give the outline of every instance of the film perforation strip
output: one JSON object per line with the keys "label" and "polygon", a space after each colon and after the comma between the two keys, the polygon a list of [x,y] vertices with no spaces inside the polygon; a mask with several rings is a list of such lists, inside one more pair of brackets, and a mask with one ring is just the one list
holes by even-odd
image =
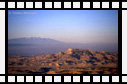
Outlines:
{"label": "film perforation strip", "polygon": [[[47,83],[51,82],[54,83],[52,82],[57,83],[63,83],[61,82],[68,83],[73,83],[71,82],[75,83],[79,83],[77,82],[84,83],[91,83],[89,82],[93,83],[91,82],[98,83],[116,83],[120,82],[118,83],[122,82],[120,83],[125,82],[127,82],[127,76],[117,76],[119,75],[115,76],[84,76],[86,75],[82,76],[78,75],[80,76],[68,76],[70,75],[66,76],[54,76],[50,75],[46,76],[31,76],[27,75],[29,76],[8,76],[8,81],[6,81],[10,83],[13,82],[18,82],[16,83],[25,82],[29,82],[27,83],[32,82],[36,82],[34,83],[38,82]],[[1,84],[3,82],[5,82],[5,76],[0,76],[0,80]]]}
{"label": "film perforation strip", "polygon": [[12,9],[16,9],[14,8],[21,9],[30,9],[30,8],[34,9],[38,9],[38,8],[42,9],[49,8],[54,9],[61,8],[59,9],[64,8],[64,9],[67,8],[77,8],[75,9],[81,8],[79,9],[93,8],[93,9],[96,8],[103,8],[101,9],[105,8],[120,9],[118,8],[126,9],[127,7],[127,2],[111,2],[109,1],[105,2],[107,1],[98,2],[100,1],[96,2],[87,1],[75,2],[63,2],[59,1],[53,2],[46,2],[42,1],[38,2],[34,2],[30,1],[32,2],[8,2],[8,7],[5,7],[5,2],[0,2],[0,9],[6,9],[4,8]]}
{"label": "film perforation strip", "polygon": [[[4,2],[0,2],[0,10],[11,9],[29,9],[27,10],[32,9],[65,9],[65,10],[70,8],[70,9],[74,8],[75,9],[94,9],[92,10],[97,9],[119,9],[126,10],[127,8],[127,2],[117,1],[118,2],[113,1],[115,2],[109,1],[96,1],[98,2],[86,1],[68,2],[61,1],[51,2],[40,1],[36,2],[20,2],[16,1],[18,2],[7,2],[9,3]],[[86,82],[90,83],[95,82],[103,83],[104,82],[112,83],[113,82],[118,83],[118,82],[122,83],[123,82],[127,82],[127,77],[126,75],[116,76],[118,75],[100,76],[97,75],[91,76],[92,75],[88,76],[73,75],[66,76],[60,75],[62,76],[56,76],[58,75],[54,76],[50,75],[42,76],[30,76],[32,75],[24,76],[10,76],[0,75],[0,82],[7,82],[5,83],[12,82],[40,82],[44,83],[53,82],[51,83],[56,82],[54,83],[59,82],[63,82],[61,83],[68,82],[79,82],[83,83]],[[77,79],[79,80],[74,80]]]}

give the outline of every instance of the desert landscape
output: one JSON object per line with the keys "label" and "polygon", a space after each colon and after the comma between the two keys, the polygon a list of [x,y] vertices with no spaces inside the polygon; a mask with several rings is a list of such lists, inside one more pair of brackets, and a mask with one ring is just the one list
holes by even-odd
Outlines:
{"label": "desert landscape", "polygon": [[8,74],[118,74],[118,39],[118,10],[8,10]]}
{"label": "desert landscape", "polygon": [[44,55],[40,56],[29,57],[19,56],[10,56],[8,60],[8,66],[9,64],[8,70],[8,74],[118,74],[118,55],[117,53],[103,52],[105,51],[96,52],[89,49],[75,49],[69,48],[68,50],[64,52],[60,52],[53,54]]}

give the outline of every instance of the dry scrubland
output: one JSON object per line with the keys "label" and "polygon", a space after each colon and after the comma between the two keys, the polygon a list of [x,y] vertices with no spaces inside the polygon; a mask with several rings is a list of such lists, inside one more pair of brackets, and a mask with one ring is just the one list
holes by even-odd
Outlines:
{"label": "dry scrubland", "polygon": [[61,52],[53,54],[39,56],[31,57],[14,56],[10,56],[8,59],[8,73],[11,74],[46,74],[117,74],[118,72],[118,54],[116,53],[105,52],[103,51],[99,52],[95,52],[89,49],[71,49],[71,48],[64,52]]}

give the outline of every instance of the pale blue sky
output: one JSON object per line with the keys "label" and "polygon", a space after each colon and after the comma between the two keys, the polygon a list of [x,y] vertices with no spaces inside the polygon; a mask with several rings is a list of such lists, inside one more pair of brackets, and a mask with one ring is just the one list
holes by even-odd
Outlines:
{"label": "pale blue sky", "polygon": [[[8,21],[8,39],[18,38],[25,37],[36,37],[49,38],[65,42],[69,42],[88,43],[118,43],[118,11],[116,10],[9,10]],[[36,13],[34,14],[23,14],[25,12],[30,13]],[[12,13],[16,13],[18,12],[23,13],[21,14],[14,14]]]}

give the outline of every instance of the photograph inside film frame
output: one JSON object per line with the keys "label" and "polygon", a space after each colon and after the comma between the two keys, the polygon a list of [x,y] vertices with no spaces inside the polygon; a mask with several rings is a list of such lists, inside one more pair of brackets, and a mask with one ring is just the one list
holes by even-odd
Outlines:
{"label": "photograph inside film frame", "polygon": [[8,10],[8,74],[118,74],[118,10]]}

